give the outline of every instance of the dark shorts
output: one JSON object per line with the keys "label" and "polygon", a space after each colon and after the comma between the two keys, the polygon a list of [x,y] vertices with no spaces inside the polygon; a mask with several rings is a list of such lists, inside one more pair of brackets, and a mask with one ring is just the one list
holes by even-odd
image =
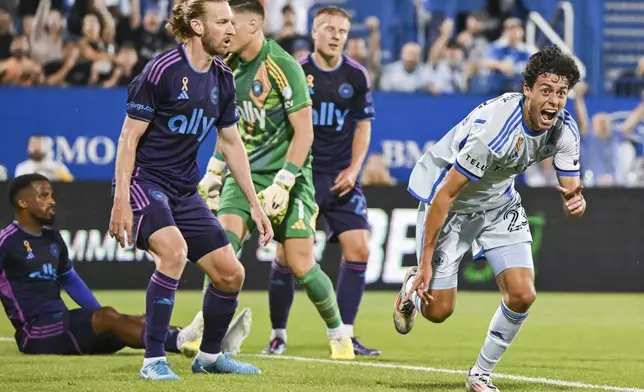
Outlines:
{"label": "dark shorts", "polygon": [[370,230],[370,226],[368,220],[368,212],[366,200],[359,183],[357,183],[353,190],[341,198],[334,192],[329,189],[333,186],[337,175],[320,173],[314,173],[313,178],[316,200],[320,210],[320,214],[324,216],[327,223],[329,241],[334,242],[338,242],[338,235],[344,232],[352,230]]}
{"label": "dark shorts", "polygon": [[19,351],[25,354],[77,355],[97,355],[112,354],[124,348],[125,344],[115,336],[110,334],[103,334],[97,335],[92,329],[92,320],[93,310],[85,309],[75,309],[46,315],[39,317],[26,325],[15,335]]}
{"label": "dark shorts", "polygon": [[229,244],[227,236],[223,227],[196,191],[192,195],[180,197],[175,196],[154,184],[134,180],[130,188],[132,209],[134,214],[134,223],[133,234],[138,249],[149,250],[148,240],[151,235],[158,230],[170,226],[177,226],[187,244],[189,261],[195,262],[211,252]]}

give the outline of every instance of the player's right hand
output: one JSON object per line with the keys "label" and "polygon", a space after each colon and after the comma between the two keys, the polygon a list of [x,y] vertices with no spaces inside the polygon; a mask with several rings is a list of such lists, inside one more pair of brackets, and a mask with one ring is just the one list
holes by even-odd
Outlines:
{"label": "player's right hand", "polygon": [[264,246],[268,245],[272,240],[274,236],[272,225],[270,221],[261,206],[259,202],[258,202],[251,205],[250,210],[251,218],[255,224],[256,224],[260,239],[260,243]]}
{"label": "player's right hand", "polygon": [[213,157],[211,157],[209,161],[206,173],[198,185],[198,190],[201,197],[207,204],[210,210],[215,212],[219,209],[220,199],[220,190],[223,184],[222,177],[225,171],[225,162],[219,160]]}
{"label": "player's right hand", "polygon": [[283,169],[278,172],[270,186],[260,192],[257,196],[260,202],[262,208],[270,220],[274,224],[280,224],[285,217],[288,209],[289,197],[290,189],[295,185],[296,176],[287,170]]}
{"label": "player's right hand", "polygon": [[122,248],[132,245],[132,241],[133,237],[132,233],[133,223],[133,214],[131,206],[129,202],[122,199],[115,198],[111,214],[109,229],[109,232],[112,238],[116,238]]}
{"label": "player's right hand", "polygon": [[416,275],[413,282],[411,290],[409,290],[405,299],[403,300],[405,301],[409,300],[415,291],[419,297],[427,306],[434,298],[430,295],[429,290],[431,279],[433,274],[433,270],[430,255],[428,263],[425,257],[421,262]]}

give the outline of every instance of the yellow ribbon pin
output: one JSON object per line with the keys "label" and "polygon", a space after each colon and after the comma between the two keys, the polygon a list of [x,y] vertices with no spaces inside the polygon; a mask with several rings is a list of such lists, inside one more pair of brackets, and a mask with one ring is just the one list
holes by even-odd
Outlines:
{"label": "yellow ribbon pin", "polygon": [[309,87],[313,88],[314,86],[314,77],[312,75],[308,75],[307,78],[308,87]]}
{"label": "yellow ribbon pin", "polygon": [[182,91],[188,91],[188,79],[187,77],[183,77],[182,80]]}
{"label": "yellow ribbon pin", "polygon": [[32,252],[32,249],[28,241],[26,239],[23,243],[27,251],[28,252]]}

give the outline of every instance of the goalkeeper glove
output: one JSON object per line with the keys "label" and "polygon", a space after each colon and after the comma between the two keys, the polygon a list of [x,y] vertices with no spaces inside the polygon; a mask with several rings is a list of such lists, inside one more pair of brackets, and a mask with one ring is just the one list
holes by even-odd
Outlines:
{"label": "goalkeeper glove", "polygon": [[288,209],[289,197],[289,192],[295,183],[296,175],[286,169],[282,169],[277,174],[274,179],[272,184],[257,195],[262,208],[271,222],[274,224],[280,224],[283,220]]}
{"label": "goalkeeper glove", "polygon": [[222,177],[225,171],[226,163],[214,157],[211,157],[208,164],[206,173],[198,185],[199,194],[206,203],[211,211],[216,211],[219,209],[220,199],[220,190],[223,184]]}

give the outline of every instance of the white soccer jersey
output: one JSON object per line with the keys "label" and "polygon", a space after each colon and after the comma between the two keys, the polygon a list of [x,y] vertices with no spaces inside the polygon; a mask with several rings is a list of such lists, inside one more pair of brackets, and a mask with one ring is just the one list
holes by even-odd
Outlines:
{"label": "white soccer jersey", "polygon": [[466,118],[454,127],[436,144],[422,156],[415,166],[410,177],[408,191],[419,200],[430,203],[440,183],[445,177],[448,170],[453,167],[471,180],[457,197],[450,211],[458,213],[470,213],[494,209],[514,200],[517,196],[514,187],[514,178],[532,165],[550,156],[554,156],[554,166],[559,176],[579,176],[579,149],[580,139],[577,124],[570,114],[565,110],[560,113],[552,128],[546,131],[535,132],[529,129],[523,118],[523,93],[508,93],[485,102],[472,111]]}

